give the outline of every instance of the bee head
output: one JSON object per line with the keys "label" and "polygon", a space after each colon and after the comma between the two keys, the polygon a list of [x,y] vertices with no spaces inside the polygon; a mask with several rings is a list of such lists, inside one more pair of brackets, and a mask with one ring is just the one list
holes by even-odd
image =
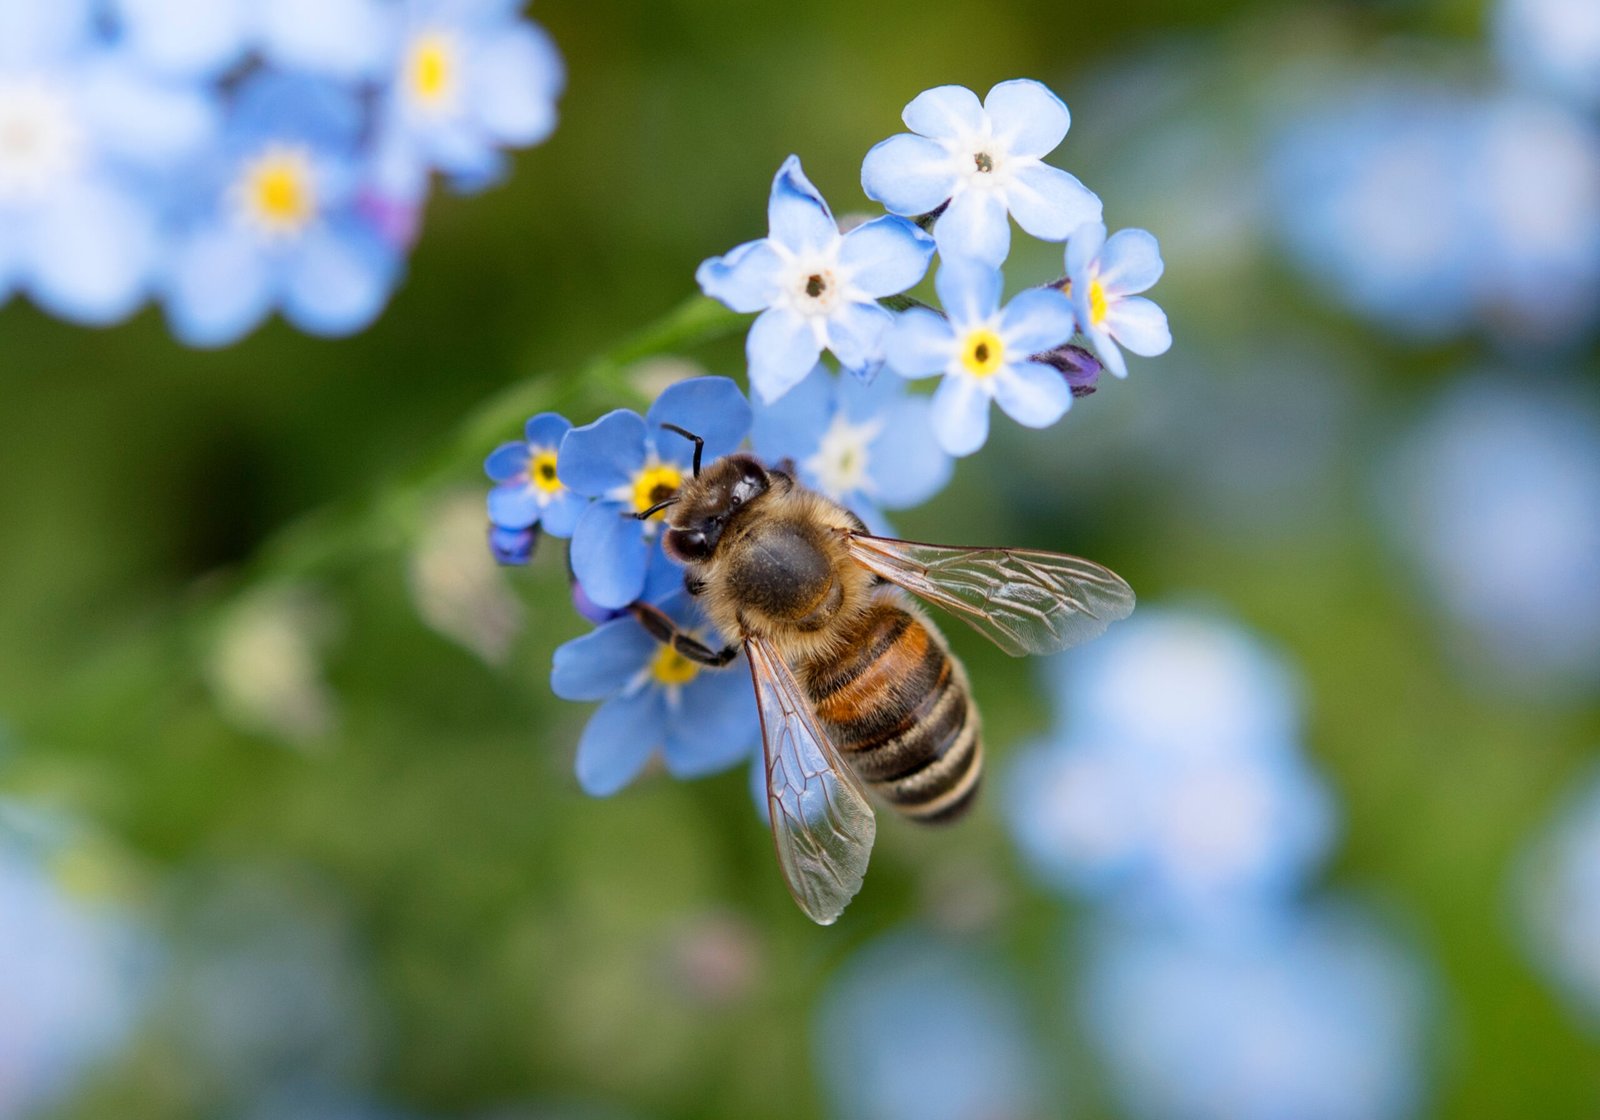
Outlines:
{"label": "bee head", "polygon": [[734,453],[721,459],[682,484],[667,515],[669,528],[663,540],[668,555],[681,562],[689,563],[706,560],[711,556],[728,524],[751,502],[766,492],[771,484],[769,472],[754,456]]}

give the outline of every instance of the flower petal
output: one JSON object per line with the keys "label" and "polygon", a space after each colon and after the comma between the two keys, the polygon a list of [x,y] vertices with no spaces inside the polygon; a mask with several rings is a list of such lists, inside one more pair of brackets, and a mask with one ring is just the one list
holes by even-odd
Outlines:
{"label": "flower petal", "polygon": [[579,741],[575,763],[575,773],[580,786],[588,795],[599,797],[610,796],[628,785],[640,772],[660,742],[665,703],[662,692],[648,687],[634,696],[606,701],[592,716]]}
{"label": "flower petal", "polygon": [[774,179],[769,202],[769,238],[792,252],[801,253],[817,252],[830,245],[840,237],[838,226],[821,195],[804,174],[797,156],[790,155],[784,162]]}
{"label": "flower petal", "polygon": [[966,87],[955,85],[947,85],[926,90],[915,97],[903,110],[902,119],[913,132],[929,138],[955,140],[982,131],[986,125],[984,110],[975,93]]}
{"label": "flower petal", "polygon": [[1163,273],[1164,265],[1156,238],[1144,229],[1124,229],[1110,236],[1100,252],[1100,269],[1099,276],[1107,295],[1129,295],[1145,291],[1154,285]]}
{"label": "flower petal", "polygon": [[927,308],[913,308],[897,316],[894,324],[885,337],[885,352],[888,363],[901,377],[920,378],[945,372],[954,357],[955,342],[952,327],[946,318]]}
{"label": "flower petal", "polygon": [[1004,279],[997,269],[972,258],[949,258],[943,263],[935,278],[936,290],[954,331],[958,333],[975,325],[987,322],[998,312]]}
{"label": "flower petal", "polygon": [[1171,347],[1172,339],[1166,315],[1158,305],[1143,297],[1129,297],[1114,302],[1108,310],[1105,325],[1108,331],[1119,344],[1140,356],[1155,356],[1166,352]]}
{"label": "flower petal", "polygon": [[1096,218],[1071,231],[1065,252],[1065,268],[1068,276],[1075,279],[1082,277],[1089,266],[1099,254],[1106,240],[1106,226]]}
{"label": "flower petal", "polygon": [[131,314],[148,294],[159,248],[155,224],[149,212],[126,193],[99,184],[79,184],[62,190],[34,212],[29,219],[33,252],[31,293],[40,304],[54,314],[77,323],[100,326],[119,321]]}
{"label": "flower petal", "polygon": [[903,292],[918,283],[925,275],[934,249],[933,239],[912,223],[900,217],[884,216],[865,223],[844,235],[838,263],[849,272],[849,284],[873,299]]}
{"label": "flower petal", "polygon": [[542,27],[519,19],[497,28],[492,36],[485,36],[478,46],[471,64],[474,70],[475,106],[479,120],[497,142],[519,147],[533,145],[547,138],[557,124],[556,99],[565,83],[564,65],[559,53]]}
{"label": "flower petal", "polygon": [[942,259],[970,258],[997,268],[1008,256],[1010,241],[1010,229],[1004,201],[994,190],[969,190],[958,192],[934,226],[934,237]]}
{"label": "flower petal", "polygon": [[755,321],[747,337],[746,350],[751,385],[758,396],[768,403],[775,401],[806,376],[818,360],[822,349],[807,319],[786,308],[772,308],[762,313]]}
{"label": "flower petal", "polygon": [[1070,125],[1070,113],[1061,99],[1041,83],[1030,79],[1017,79],[999,83],[990,89],[983,102],[996,138],[1004,142],[1011,157],[1042,157],[1057,147],[1065,137]]}
{"label": "flower petal", "polygon": [[933,438],[930,398],[907,395],[882,411],[883,428],[870,447],[869,469],[874,499],[886,509],[910,508],[927,501],[947,485],[953,473],[953,461]]}
{"label": "flower petal", "polygon": [[781,259],[767,239],[743,243],[722,256],[710,258],[702,262],[694,275],[705,295],[718,300],[736,312],[749,313],[768,307],[776,297]]}
{"label": "flower petal", "polygon": [[708,464],[736,450],[749,433],[752,417],[750,406],[735,382],[725,377],[698,377],[680,381],[668,387],[651,407],[646,418],[650,434],[662,459],[688,464],[692,458],[692,445],[677,435],[663,432],[662,424],[674,424],[700,436],[704,442],[703,462]]}
{"label": "flower petal", "polygon": [[820,363],[776,404],[756,404],[751,442],[758,455],[773,464],[785,458],[801,460],[813,453],[831,420],[834,409],[835,380],[826,367]]}
{"label": "flower petal", "polygon": [[593,502],[583,511],[574,528],[569,554],[572,570],[590,600],[600,607],[619,609],[636,600],[643,590],[652,544],[645,537],[645,527],[617,502]]}
{"label": "flower petal", "polygon": [[747,666],[741,659],[720,670],[704,670],[683,689],[681,710],[668,716],[664,757],[667,769],[674,777],[688,779],[720,772],[746,759],[755,748],[760,734],[759,717]]}
{"label": "flower petal", "polygon": [[540,448],[559,448],[562,439],[573,426],[565,417],[557,413],[547,412],[532,417],[525,423],[524,430],[526,440],[529,445]]}
{"label": "flower petal", "polygon": [[388,56],[390,12],[377,0],[274,0],[269,4],[255,5],[264,54],[287,71],[308,71],[349,79],[376,75]]}
{"label": "flower petal", "polygon": [[1125,359],[1112,337],[1102,328],[1091,328],[1084,331],[1085,336],[1103,363],[1105,368],[1118,378],[1124,378],[1128,375]]}
{"label": "flower petal", "polygon": [[571,429],[560,443],[557,464],[558,479],[577,494],[598,498],[618,487],[630,484],[634,474],[645,461],[647,442],[646,422],[634,412],[618,408],[588,425]]}
{"label": "flower petal", "polygon": [[487,510],[490,521],[501,528],[518,530],[530,527],[540,518],[541,509],[537,496],[529,486],[519,481],[498,485],[490,490],[487,499]]}
{"label": "flower petal", "polygon": [[956,166],[949,153],[935,141],[908,134],[898,134],[876,144],[864,159],[861,178],[864,193],[895,214],[912,217],[933,211],[953,195],[957,183]]}
{"label": "flower petal", "polygon": [[589,504],[589,500],[568,490],[563,490],[553,496],[545,507],[540,518],[540,525],[545,532],[554,537],[566,539],[572,535],[581,516]]}
{"label": "flower petal", "polygon": [[932,425],[940,446],[952,456],[967,456],[979,450],[986,441],[989,427],[989,397],[975,379],[962,375],[952,375],[945,378],[934,395],[932,403]]}
{"label": "flower petal", "polygon": [[1077,319],[1071,301],[1056,288],[1035,288],[1019,293],[1003,311],[1000,322],[1000,334],[1008,352],[1015,351],[1028,356],[1052,349],[1069,341],[1077,328]]}
{"label": "flower petal", "polygon": [[1102,201],[1075,177],[1060,169],[1041,163],[1031,163],[1017,169],[1006,191],[1007,202],[1011,214],[1024,231],[1042,240],[1061,241],[1085,222],[1098,221],[1103,211]]}
{"label": "flower petal", "polygon": [[495,482],[505,482],[522,473],[526,468],[529,458],[529,449],[527,443],[518,441],[501,444],[485,458],[484,467],[486,475]]}
{"label": "flower petal", "polygon": [[284,299],[284,316],[308,333],[332,336],[348,335],[367,327],[380,314],[397,280],[397,262],[392,252],[373,234],[350,227],[336,228],[308,235],[298,257],[288,271]]}
{"label": "flower petal", "polygon": [[875,303],[853,303],[840,306],[829,318],[829,335],[830,347],[846,370],[858,373],[872,371],[883,363],[883,337],[894,321],[892,313]]}
{"label": "flower petal", "polygon": [[601,700],[620,694],[636,674],[648,664],[655,652],[658,643],[631,617],[623,617],[603,624],[589,633],[562,644],[555,650],[551,675],[551,690],[562,699],[577,701]]}
{"label": "flower petal", "polygon": [[995,398],[1001,409],[1019,423],[1030,428],[1045,428],[1057,422],[1072,404],[1071,389],[1064,377],[1052,367],[1033,362],[1022,362],[1001,371],[994,379]]}
{"label": "flower petal", "polygon": [[165,309],[173,333],[190,346],[215,347],[229,344],[256,327],[269,312],[274,297],[273,278],[267,263],[247,234],[229,227],[203,227],[176,246],[165,283]]}

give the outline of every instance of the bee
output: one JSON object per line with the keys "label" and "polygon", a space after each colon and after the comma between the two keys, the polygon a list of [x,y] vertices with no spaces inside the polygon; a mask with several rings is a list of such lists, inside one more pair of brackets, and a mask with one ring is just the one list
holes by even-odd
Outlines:
{"label": "bee", "polygon": [[722,457],[702,471],[702,439],[669,423],[664,427],[695,443],[692,474],[675,493],[636,516],[665,516],[664,549],[685,567],[685,586],[730,645],[716,652],[680,630],[659,609],[636,603],[632,613],[654,637],[703,665],[726,665],[745,653],[761,719],[769,817],[779,863],[794,900],[817,924],[832,924],[862,885],[877,826],[866,788],[903,815],[926,824],[954,821],[972,805],[982,778],[981,720],[964,670],[936,626],[906,592],[958,615],[1012,656],[1053,653],[1096,636],[1133,611],[1135,596],[1127,583],[1106,568],[1075,557],[1027,549],[951,547],[875,536],[851,511],[797,482],[791,470],[740,452]]}

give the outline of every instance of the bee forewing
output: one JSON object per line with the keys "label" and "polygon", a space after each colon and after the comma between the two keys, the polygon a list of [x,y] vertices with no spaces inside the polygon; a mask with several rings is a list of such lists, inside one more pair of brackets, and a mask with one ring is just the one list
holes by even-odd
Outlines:
{"label": "bee forewing", "polygon": [[1101,635],[1110,623],[1127,617],[1135,607],[1135,594],[1123,579],[1104,567],[1076,557],[1037,550],[944,546],[852,533],[848,544],[853,558],[869,570],[962,618],[1012,656],[1055,653]]}
{"label": "bee forewing", "polygon": [[862,885],[875,835],[875,817],[860,785],[818,723],[805,694],[786,663],[771,645],[759,637],[747,637],[744,642],[762,722],[769,812],[777,857],[791,893],[802,910],[818,924],[832,925]]}

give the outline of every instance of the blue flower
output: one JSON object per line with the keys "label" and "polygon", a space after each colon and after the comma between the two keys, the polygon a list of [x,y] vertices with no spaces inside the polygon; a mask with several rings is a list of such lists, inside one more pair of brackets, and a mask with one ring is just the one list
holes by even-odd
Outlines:
{"label": "blue flower", "polygon": [[556,413],[542,413],[526,421],[524,441],[501,444],[485,460],[484,469],[489,478],[497,484],[488,494],[487,507],[490,522],[503,530],[524,530],[536,525],[553,537],[569,538],[587,502],[560,482],[557,471],[559,444],[573,425]]}
{"label": "blue flower", "polygon": [[1101,219],[1102,202],[1071,174],[1041,162],[1064,139],[1071,120],[1067,108],[1052,92],[1036,81],[1018,79],[994,85],[981,105],[973,92],[961,86],[940,86],[918,95],[904,110],[903,120],[915,135],[899,134],[879,143],[867,154],[861,174],[864,191],[893,213],[912,217],[944,208],[933,230],[941,256],[968,256],[998,267],[1010,251],[1008,212],[1027,233],[1045,240],[1062,241],[1081,224]]}
{"label": "blue flower", "polygon": [[536,525],[520,529],[509,529],[491,523],[487,536],[490,552],[497,563],[507,566],[524,566],[530,562],[537,544],[539,530]]}
{"label": "blue flower", "polygon": [[995,400],[1010,417],[1029,427],[1042,428],[1057,422],[1071,404],[1072,390],[1060,372],[1032,358],[1067,342],[1077,325],[1069,300],[1054,289],[1031,289],[1020,294],[1001,310],[1001,277],[999,271],[972,260],[946,259],[934,281],[948,319],[926,308],[914,308],[900,315],[886,342],[889,366],[904,377],[944,376],[933,398],[932,424],[939,443],[951,455],[966,456],[978,450],[988,438],[990,400]]}
{"label": "blue flower", "polygon": [[367,326],[382,309],[400,273],[399,255],[359,210],[361,105],[349,92],[320,80],[263,73],[251,78],[237,91],[223,148],[199,171],[192,218],[180,235],[166,283],[166,307],[174,332],[192,345],[217,346],[236,340],[259,324],[276,305],[301,329],[321,335],[346,335]]}
{"label": "blue flower", "polygon": [[1060,1107],[1042,1108],[1052,1098],[1020,993],[977,952],[922,935],[901,933],[877,941],[856,952],[831,981],[817,1011],[813,1035],[819,1072],[833,1104],[832,1115],[870,1120],[987,1120],[1063,1113]]}
{"label": "blue flower", "polygon": [[1545,825],[1518,863],[1514,882],[1522,933],[1534,962],[1555,984],[1591,1029],[1600,1032],[1600,773],[1591,769],[1567,796],[1552,821]]}
{"label": "blue flower", "polygon": [[103,326],[129,316],[149,294],[163,248],[157,211],[174,171],[204,146],[213,129],[213,108],[204,93],[190,84],[151,79],[96,42],[89,6],[72,0],[7,6],[0,13],[0,157],[0,303],[19,290],[52,314],[80,323]]}
{"label": "blue flower", "polygon": [[643,418],[629,410],[615,410],[591,424],[571,430],[562,442],[557,468],[559,480],[575,493],[594,500],[580,515],[573,532],[570,555],[573,572],[594,606],[615,609],[626,606],[641,594],[663,514],[641,521],[634,517],[673,494],[691,469],[693,445],[685,438],[662,428],[670,423],[703,437],[706,464],[736,449],[749,431],[752,411],[735,383],[724,377],[702,377],[679,382],[665,390]]}
{"label": "blue flower", "polygon": [[382,67],[395,28],[391,5],[380,0],[275,0],[270,4],[253,0],[109,0],[122,46],[149,66],[163,72],[211,78],[220,76],[254,53],[279,68],[348,80],[374,77]]}
{"label": "blue flower", "polygon": [[1106,365],[1117,377],[1125,377],[1128,369],[1118,344],[1141,356],[1156,356],[1169,350],[1172,340],[1165,313],[1154,302],[1136,295],[1154,285],[1164,269],[1156,239],[1144,229],[1124,229],[1107,239],[1105,225],[1095,221],[1073,231],[1065,252],[1068,292],[1080,328]]}
{"label": "blue flower", "polygon": [[896,217],[881,217],[842,234],[824,200],[803,173],[797,156],[787,158],[774,179],[769,205],[769,236],[702,263],[696,277],[704,292],[739,312],[761,311],[747,338],[750,382],[759,398],[771,403],[808,375],[824,349],[832,350],[844,368],[866,377],[875,372],[882,360],[881,340],[893,319],[875,300],[905,291],[924,277],[934,242],[912,224]]}
{"label": "blue flower", "polygon": [[802,482],[856,513],[876,532],[889,532],[880,510],[910,508],[930,499],[949,482],[954,464],[933,439],[928,398],[908,394],[903,379],[880,377],[866,384],[853,377],[836,377],[820,365],[776,405],[756,405],[752,439],[754,450],[770,462],[793,460]]}
{"label": "blue flower", "polygon": [[386,190],[406,198],[422,193],[429,170],[440,169],[458,190],[478,190],[503,175],[507,161],[501,149],[525,147],[544,141],[556,124],[556,103],[566,81],[562,59],[543,28],[519,16],[520,3],[509,0],[406,0],[391,66],[393,73],[382,105],[377,177]]}
{"label": "blue flower", "polygon": [[1283,915],[1235,938],[1204,938],[1120,923],[1105,923],[1089,940],[1081,997],[1085,1035],[1099,1051],[1119,1113],[1142,1120],[1189,1120],[1196,1117],[1227,1117],[1231,1120],[1401,1120],[1418,1114],[1429,1078],[1425,1065],[1429,1044],[1430,983],[1421,962],[1351,906],[1322,906],[1303,915]]}
{"label": "blue flower", "polygon": [[1529,84],[1569,97],[1575,105],[1600,109],[1600,19],[1591,0],[1500,0],[1494,7],[1495,46],[1504,66]]}
{"label": "blue flower", "polygon": [[[724,770],[747,758],[758,740],[760,726],[748,669],[741,656],[723,668],[704,667],[656,640],[630,615],[607,621],[589,634],[563,644],[555,653],[551,681],[553,691],[566,700],[603,701],[580,737],[575,770],[581,787],[592,796],[610,796],[629,784],[658,750],[672,776],[689,779]],[[724,640],[709,628],[699,607],[681,586],[656,602],[678,626],[711,649],[721,649]]]}

